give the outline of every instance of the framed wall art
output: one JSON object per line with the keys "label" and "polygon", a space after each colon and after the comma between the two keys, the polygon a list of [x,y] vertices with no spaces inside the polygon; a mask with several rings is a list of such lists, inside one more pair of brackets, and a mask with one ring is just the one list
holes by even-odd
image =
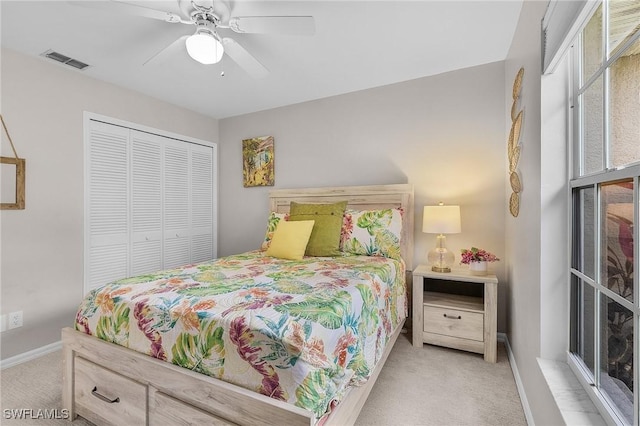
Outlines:
{"label": "framed wall art", "polygon": [[26,162],[24,158],[19,158],[16,150],[5,123],[4,118],[0,114],[0,119],[4,131],[13,151],[15,157],[0,157],[0,181],[2,185],[0,206],[0,210],[21,210],[25,209],[25,182]]}
{"label": "framed wall art", "polygon": [[[0,164],[2,168],[2,179],[3,183],[2,198],[0,205],[0,210],[21,210],[25,208],[25,160],[20,158],[0,157]],[[5,190],[4,185],[11,186]]]}
{"label": "framed wall art", "polygon": [[264,136],[242,140],[243,175],[243,187],[268,186],[273,186],[275,181],[274,176],[274,140],[273,136]]}

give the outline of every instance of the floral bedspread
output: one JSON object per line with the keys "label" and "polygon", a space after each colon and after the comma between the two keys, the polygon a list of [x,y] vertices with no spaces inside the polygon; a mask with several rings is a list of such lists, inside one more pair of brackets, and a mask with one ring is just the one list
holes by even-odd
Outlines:
{"label": "floral bedspread", "polygon": [[300,261],[288,261],[265,256],[263,251],[255,251],[181,268],[120,280],[90,292],[78,310],[75,326],[77,330],[172,363],[310,410],[320,419],[333,401],[340,400],[348,386],[364,383],[380,357],[394,329],[408,315],[403,263],[383,257],[349,256],[330,258],[305,258]]}

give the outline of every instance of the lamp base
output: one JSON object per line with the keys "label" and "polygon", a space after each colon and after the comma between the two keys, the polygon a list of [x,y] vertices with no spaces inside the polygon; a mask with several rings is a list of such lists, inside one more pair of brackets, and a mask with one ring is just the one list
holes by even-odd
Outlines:
{"label": "lamp base", "polygon": [[455,257],[452,252],[448,251],[445,245],[445,236],[441,234],[437,236],[436,247],[429,251],[427,256],[428,264],[432,265],[432,271],[442,273],[451,273],[451,266],[454,262]]}

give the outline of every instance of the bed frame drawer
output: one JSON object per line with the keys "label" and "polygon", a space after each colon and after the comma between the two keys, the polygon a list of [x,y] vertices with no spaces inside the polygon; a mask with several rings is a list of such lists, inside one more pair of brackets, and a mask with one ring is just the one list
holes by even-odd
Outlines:
{"label": "bed frame drawer", "polygon": [[123,425],[127,424],[134,425],[146,425],[147,405],[147,386],[139,383],[84,359],[80,357],[75,357],[75,377],[74,394],[77,413],[83,417],[98,425],[106,424]]}
{"label": "bed frame drawer", "polygon": [[424,331],[430,333],[478,341],[482,342],[484,337],[484,315],[480,313],[458,310],[450,308],[443,308],[425,305],[424,308]]}
{"label": "bed frame drawer", "polygon": [[235,424],[174,398],[163,393],[151,390],[150,397],[149,426],[174,426],[201,425],[230,426]]}

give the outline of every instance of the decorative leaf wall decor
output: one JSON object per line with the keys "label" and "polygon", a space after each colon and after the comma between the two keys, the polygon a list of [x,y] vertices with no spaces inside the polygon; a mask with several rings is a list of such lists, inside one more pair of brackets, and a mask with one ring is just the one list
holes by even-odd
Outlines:
{"label": "decorative leaf wall decor", "polygon": [[524,73],[524,69],[525,68],[521,67],[516,76],[513,87],[513,92],[512,96],[514,101],[518,99],[520,95],[522,83]]}
{"label": "decorative leaf wall decor", "polygon": [[517,167],[521,152],[520,141],[520,137],[524,116],[524,110],[517,111],[522,86],[522,82],[524,74],[524,68],[521,67],[516,76],[513,86],[513,102],[511,112],[512,125],[507,144],[509,167],[509,179],[512,191],[509,202],[509,210],[513,217],[517,217],[519,213],[520,203],[520,193],[522,190],[522,182],[517,170]]}

